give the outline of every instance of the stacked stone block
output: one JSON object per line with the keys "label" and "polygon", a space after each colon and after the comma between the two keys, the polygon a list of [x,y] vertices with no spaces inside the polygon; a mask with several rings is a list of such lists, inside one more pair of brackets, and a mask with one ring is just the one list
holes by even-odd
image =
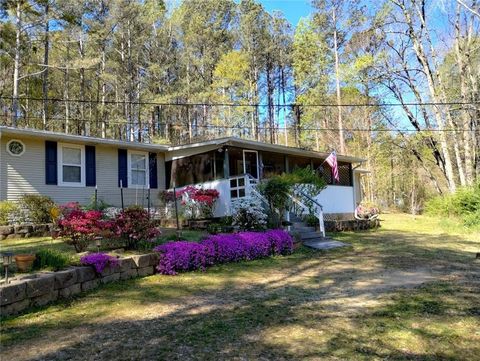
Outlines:
{"label": "stacked stone block", "polygon": [[0,240],[6,239],[35,237],[50,236],[51,232],[53,228],[53,224],[31,224],[27,223],[25,224],[0,226]]}
{"label": "stacked stone block", "polygon": [[159,254],[153,253],[151,254],[137,255],[118,259],[119,263],[117,267],[107,267],[100,273],[96,273],[93,267],[89,266],[70,267],[68,269],[56,272],[43,272],[30,275],[17,279],[12,280],[8,285],[4,284],[0,286],[0,312],[2,316],[7,316],[19,313],[30,307],[43,306],[54,301],[72,297],[81,293],[95,289],[101,284],[107,284],[112,282],[151,275],[155,273],[155,269],[158,264],[159,258]]}
{"label": "stacked stone block", "polygon": [[331,232],[352,231],[365,230],[380,227],[380,219],[368,220],[359,220],[355,219],[353,220],[325,220],[324,223],[326,231]]}

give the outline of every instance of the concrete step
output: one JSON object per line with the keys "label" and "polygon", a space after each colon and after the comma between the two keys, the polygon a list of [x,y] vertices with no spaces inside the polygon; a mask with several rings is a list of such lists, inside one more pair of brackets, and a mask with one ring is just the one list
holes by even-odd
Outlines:
{"label": "concrete step", "polygon": [[302,218],[292,214],[290,214],[290,222],[299,222],[303,223],[303,222]]}
{"label": "concrete step", "polygon": [[291,225],[294,227],[304,227],[307,225],[303,222],[299,221],[291,221]]}
{"label": "concrete step", "polygon": [[341,242],[332,240],[328,238],[324,238],[320,237],[321,238],[309,240],[305,242],[303,242],[304,245],[311,248],[319,250],[326,250],[349,246],[348,244]]}
{"label": "concrete step", "polygon": [[292,227],[291,230],[293,231],[302,233],[315,232],[315,227],[303,226],[299,226],[295,227]]}
{"label": "concrete step", "polygon": [[306,240],[315,239],[323,236],[318,232],[303,232],[305,233],[300,233],[300,237],[302,240]]}

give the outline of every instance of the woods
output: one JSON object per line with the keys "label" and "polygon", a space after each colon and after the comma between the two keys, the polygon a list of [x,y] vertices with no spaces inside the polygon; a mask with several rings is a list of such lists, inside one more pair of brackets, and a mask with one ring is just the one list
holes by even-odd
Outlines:
{"label": "woods", "polygon": [[312,15],[293,25],[279,12],[270,13],[256,0],[184,0],[175,4],[162,1],[97,0],[88,2],[56,0],[1,0],[0,89],[0,124],[127,140],[180,144],[227,136],[234,136],[323,151],[332,150],[368,158],[365,167],[372,173],[364,179],[370,201],[384,200],[389,204],[415,211],[429,195],[454,191],[460,186],[472,185],[480,176],[480,71],[479,2],[475,0],[453,1],[413,0],[355,1],[333,0],[312,2]]}

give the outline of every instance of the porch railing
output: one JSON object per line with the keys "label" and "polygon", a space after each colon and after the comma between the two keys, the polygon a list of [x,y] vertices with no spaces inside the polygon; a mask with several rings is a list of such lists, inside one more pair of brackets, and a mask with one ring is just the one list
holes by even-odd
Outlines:
{"label": "porch railing", "polygon": [[[313,211],[314,214],[318,220],[320,233],[322,234],[322,237],[325,237],[323,206],[314,199],[305,193],[297,190],[288,194],[293,206],[292,209],[296,214],[301,215],[309,214]],[[300,208],[300,214],[298,214],[298,208]],[[305,203],[309,202],[310,206]]]}
{"label": "porch railing", "polygon": [[[291,208],[286,211],[286,220],[290,222],[290,211],[302,215],[309,214],[313,211],[318,220],[320,232],[324,238],[325,236],[324,217],[322,205],[306,193],[299,190],[294,190],[288,194],[291,204]],[[248,173],[229,178],[231,194],[236,195],[230,199],[240,198],[246,196],[253,196],[258,198],[267,206],[269,205],[267,199],[258,191],[257,187],[259,182],[257,179]]]}
{"label": "porch railing", "polygon": [[251,175],[249,173],[236,176],[230,178],[230,184],[231,196],[236,195],[230,199],[240,198],[246,196],[253,196],[259,199],[266,205],[268,205],[268,201],[266,199],[257,189],[259,181]]}

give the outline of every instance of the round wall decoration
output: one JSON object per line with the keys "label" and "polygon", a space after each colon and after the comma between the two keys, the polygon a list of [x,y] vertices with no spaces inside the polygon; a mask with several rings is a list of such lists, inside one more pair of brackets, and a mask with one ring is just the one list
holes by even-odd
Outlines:
{"label": "round wall decoration", "polygon": [[25,151],[25,147],[24,143],[19,140],[11,139],[7,144],[7,149],[8,153],[14,156],[21,156]]}

